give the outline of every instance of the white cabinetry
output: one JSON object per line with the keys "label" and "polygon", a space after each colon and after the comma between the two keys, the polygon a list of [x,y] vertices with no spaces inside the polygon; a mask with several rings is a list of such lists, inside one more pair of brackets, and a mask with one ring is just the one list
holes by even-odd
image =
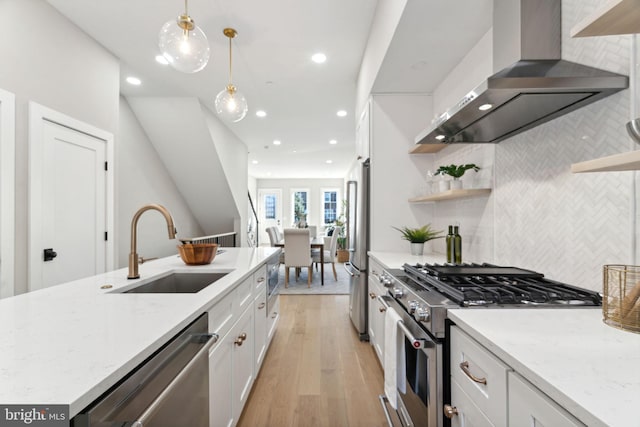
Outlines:
{"label": "white cabinetry", "polygon": [[373,258],[369,257],[369,271],[368,275],[369,291],[369,295],[371,299],[369,302],[368,320],[369,330],[368,329],[370,343],[374,348],[381,364],[384,366],[384,326],[385,312],[380,310],[383,306],[377,299],[377,297],[386,294],[386,289],[380,281],[379,277],[383,270],[381,266]]}
{"label": "white cabinetry", "polygon": [[267,320],[267,347],[271,341],[276,330],[277,326],[280,316],[279,309],[280,311],[280,301],[279,296],[275,298],[275,303],[269,307],[269,312]]}
{"label": "white cabinetry", "polygon": [[545,426],[552,427],[575,427],[584,425],[568,413],[534,386],[514,372],[509,372],[508,381],[509,394],[508,398],[509,418],[509,427],[515,427]]}
{"label": "white cabinetry", "polygon": [[364,161],[370,157],[371,124],[370,119],[371,100],[369,100],[365,106],[356,127],[356,156],[359,161]]}
{"label": "white cabinetry", "polygon": [[[456,326],[452,326],[450,335],[451,367],[451,379],[457,383],[463,391],[487,418],[491,422],[497,426],[506,426],[507,414],[507,373],[510,368]],[[453,395],[451,405],[457,407],[458,402],[453,401]]]}
{"label": "white cabinetry", "polygon": [[585,426],[565,410],[508,366],[457,326],[452,326],[450,330],[451,404],[445,406],[445,413],[449,412],[452,427],[489,426],[528,427],[532,426],[547,427],[568,427]]}
{"label": "white cabinetry", "polygon": [[268,334],[272,335],[275,330],[277,318],[272,319],[266,315],[266,295],[267,291],[266,266],[263,265],[212,307],[209,311],[209,331],[219,334],[220,338],[209,353],[210,421],[210,427],[232,427],[237,424],[255,379],[263,361],[268,347]]}

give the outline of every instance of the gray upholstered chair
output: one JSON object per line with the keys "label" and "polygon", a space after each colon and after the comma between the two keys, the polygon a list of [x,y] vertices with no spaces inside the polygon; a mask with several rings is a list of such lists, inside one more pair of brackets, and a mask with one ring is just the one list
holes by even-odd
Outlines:
{"label": "gray upholstered chair", "polygon": [[[337,261],[337,240],[339,235],[338,230],[334,230],[332,236],[324,237],[324,263],[331,263],[332,265],[334,278],[337,282],[337,274],[335,264]],[[315,252],[312,252],[312,257],[313,261],[316,265],[317,270],[317,264],[321,262],[321,259],[319,251]]]}
{"label": "gray upholstered chair", "polygon": [[308,287],[310,287],[313,273],[310,243],[309,230],[305,229],[288,228],[284,230],[284,236],[285,254],[284,258],[285,272],[285,287],[288,287],[289,279],[289,272],[291,267],[296,268],[296,280],[300,268],[308,268]]}

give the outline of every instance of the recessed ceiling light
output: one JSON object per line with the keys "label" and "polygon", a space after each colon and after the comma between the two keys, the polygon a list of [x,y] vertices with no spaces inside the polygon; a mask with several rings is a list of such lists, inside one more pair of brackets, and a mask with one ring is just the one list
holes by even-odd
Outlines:
{"label": "recessed ceiling light", "polygon": [[127,82],[132,85],[136,85],[136,86],[141,84],[141,80],[138,78],[131,76],[130,76],[126,78],[126,80]]}
{"label": "recessed ceiling light", "polygon": [[254,160],[253,159],[252,164],[255,164],[253,165],[260,163],[256,160]]}
{"label": "recessed ceiling light", "polygon": [[478,107],[479,110],[484,111],[491,109],[494,106],[491,104],[486,103],[488,104],[484,104]]}
{"label": "recessed ceiling light", "polygon": [[157,62],[163,65],[169,65],[169,61],[162,55],[156,55],[155,59],[156,61]]}
{"label": "recessed ceiling light", "polygon": [[312,61],[319,64],[324,63],[327,59],[326,55],[322,53],[316,53],[311,57]]}
{"label": "recessed ceiling light", "polygon": [[347,111],[343,110],[339,110],[337,113],[338,118],[339,117],[343,117],[347,116]]}
{"label": "recessed ceiling light", "polygon": [[337,140],[333,139],[329,141],[329,144],[334,145],[338,144],[337,143]]}
{"label": "recessed ceiling light", "polygon": [[329,164],[330,164],[334,162],[331,160],[326,160],[326,163]]}
{"label": "recessed ceiling light", "polygon": [[268,114],[266,112],[262,110],[258,110],[257,112],[256,110],[256,116],[260,117],[264,117]]}
{"label": "recessed ceiling light", "polygon": [[445,136],[443,135],[437,135],[435,138],[435,139],[440,140],[446,139],[445,138]]}
{"label": "recessed ceiling light", "polygon": [[279,140],[274,140],[273,143],[273,145],[281,145],[281,141]]}
{"label": "recessed ceiling light", "polygon": [[297,150],[292,150],[292,153],[297,153]]}

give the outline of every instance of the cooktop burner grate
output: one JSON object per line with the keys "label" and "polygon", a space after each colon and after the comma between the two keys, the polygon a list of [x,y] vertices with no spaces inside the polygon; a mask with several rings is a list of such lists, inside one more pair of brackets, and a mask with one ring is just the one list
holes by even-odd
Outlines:
{"label": "cooktop burner grate", "polygon": [[487,264],[442,265],[434,264],[419,264],[413,265],[405,264],[403,268],[408,277],[420,286],[426,289],[434,289],[443,294],[461,306],[494,305],[511,305],[524,304],[549,306],[560,305],[601,305],[601,297],[598,293],[544,278],[543,274],[513,267],[503,267]]}

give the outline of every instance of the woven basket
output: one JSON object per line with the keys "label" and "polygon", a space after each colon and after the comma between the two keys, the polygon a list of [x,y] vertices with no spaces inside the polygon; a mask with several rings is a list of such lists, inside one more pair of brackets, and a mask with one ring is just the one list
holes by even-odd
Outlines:
{"label": "woven basket", "polygon": [[210,264],[213,260],[217,252],[218,244],[212,243],[193,244],[189,243],[189,244],[178,245],[179,254],[184,262],[189,265],[199,265]]}
{"label": "woven basket", "polygon": [[603,271],[603,310],[604,322],[608,325],[633,332],[640,333],[640,266],[620,265],[605,265]]}

